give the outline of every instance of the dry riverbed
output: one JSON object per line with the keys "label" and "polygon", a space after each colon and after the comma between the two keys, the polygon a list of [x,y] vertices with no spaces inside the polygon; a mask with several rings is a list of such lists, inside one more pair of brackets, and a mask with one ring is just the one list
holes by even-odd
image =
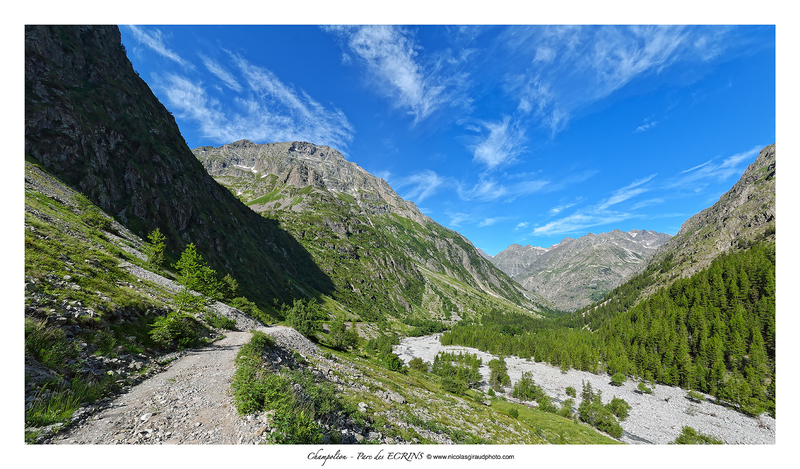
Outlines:
{"label": "dry riverbed", "polygon": [[[507,357],[506,362],[512,385],[506,388],[508,398],[514,385],[524,372],[531,372],[536,383],[550,396],[559,401],[567,400],[565,389],[570,386],[576,389],[579,398],[583,382],[589,382],[594,390],[601,390],[604,404],[615,396],[628,402],[632,407],[628,418],[620,424],[625,432],[620,441],[635,444],[666,444],[675,440],[683,426],[689,426],[700,432],[714,437],[728,444],[775,444],[775,420],[767,415],[751,418],[732,409],[713,403],[712,396],[702,403],[695,403],[685,398],[687,391],[676,387],[657,385],[653,394],[641,394],[636,391],[637,382],[628,381],[619,387],[610,384],[610,377],[605,373],[597,375],[587,372],[573,370],[563,373],[556,367],[515,357]],[[480,371],[488,381],[490,371],[487,364],[494,356],[476,349],[458,346],[442,346],[437,335],[404,339],[394,350],[406,363],[416,356],[431,364],[438,351],[463,351],[478,355],[484,361]]]}

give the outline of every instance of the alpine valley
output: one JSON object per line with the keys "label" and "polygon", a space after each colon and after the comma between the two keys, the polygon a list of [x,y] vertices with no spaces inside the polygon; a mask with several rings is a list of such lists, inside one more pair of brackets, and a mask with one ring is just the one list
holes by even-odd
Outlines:
{"label": "alpine valley", "polygon": [[[337,149],[306,142],[255,143],[247,140],[189,149],[172,115],[133,69],[116,26],[25,26],[25,442],[43,444],[357,444],[496,444],[775,443],[775,144],[765,147],[739,180],[717,203],[686,221],[676,236],[644,230],[590,234],[545,248],[515,245],[490,257],[457,232],[440,225],[394,191],[388,183],[349,161]],[[647,426],[647,419],[661,414],[669,424]]]}
{"label": "alpine valley", "polygon": [[572,311],[601,299],[607,293],[644,267],[647,259],[655,253],[656,249],[669,239],[671,235],[644,230],[634,230],[626,233],[619,230],[597,235],[590,233],[578,239],[566,238],[559,243],[548,248],[514,245],[510,246],[490,259],[494,264],[530,291],[539,293],[561,311]]}

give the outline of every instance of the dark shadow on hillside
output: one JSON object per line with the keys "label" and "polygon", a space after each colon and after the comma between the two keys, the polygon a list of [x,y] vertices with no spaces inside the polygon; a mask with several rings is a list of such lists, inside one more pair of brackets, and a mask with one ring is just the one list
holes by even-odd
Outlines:
{"label": "dark shadow on hillside", "polygon": [[252,211],[209,176],[187,146],[172,115],[158,100],[129,62],[117,26],[26,26],[25,85],[25,152],[69,186],[84,194],[95,204],[142,238],[158,227],[167,238],[167,258],[175,261],[188,243],[194,243],[199,253],[220,276],[231,274],[238,282],[242,294],[263,308],[271,308],[273,298],[284,302],[332,293],[334,286],[332,280],[318,268],[310,254],[274,220],[264,218]]}

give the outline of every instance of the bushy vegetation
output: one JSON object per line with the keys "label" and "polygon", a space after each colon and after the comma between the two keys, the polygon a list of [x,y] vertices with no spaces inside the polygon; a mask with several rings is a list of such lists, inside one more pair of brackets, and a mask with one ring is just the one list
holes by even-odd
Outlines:
{"label": "bushy vegetation", "polygon": [[[232,384],[234,401],[239,413],[243,415],[263,411],[274,411],[271,425],[277,430],[270,435],[272,442],[282,444],[306,444],[319,443],[326,433],[326,424],[335,419],[345,408],[331,384],[319,382],[310,372],[285,368],[278,371],[271,370],[266,367],[262,354],[268,349],[275,346],[274,339],[259,331],[254,331],[250,342],[241,348],[236,359],[236,368]],[[328,436],[334,439],[338,437],[333,433]]]}
{"label": "bushy vegetation", "polygon": [[207,312],[204,318],[204,321],[214,328],[229,330],[236,330],[236,321],[232,319],[226,317],[213,312]]}
{"label": "bushy vegetation", "polygon": [[705,445],[721,445],[723,442],[715,438],[698,432],[690,426],[684,426],[681,433],[672,444],[682,444]]}
{"label": "bushy vegetation", "polygon": [[348,328],[343,320],[339,319],[330,324],[328,336],[332,348],[344,351],[358,347],[359,337],[355,329],[355,325],[351,324],[351,328]]}
{"label": "bushy vegetation", "polygon": [[483,361],[474,354],[466,353],[457,353],[439,352],[434,358],[431,368],[431,373],[442,377],[442,386],[446,391],[458,394],[464,394],[467,390],[476,386],[483,380],[479,370]]}
{"label": "bushy vegetation", "polygon": [[165,260],[166,237],[165,237],[158,228],[149,233],[147,240],[144,244],[143,249],[144,253],[148,258],[147,263],[150,268],[156,271],[161,269]]}
{"label": "bushy vegetation", "polygon": [[393,351],[393,346],[399,344],[399,339],[396,334],[386,333],[368,341],[364,350],[369,354],[378,359],[385,367],[391,371],[398,371],[403,372],[405,369],[403,362]]}
{"label": "bushy vegetation", "polygon": [[[606,433],[615,438],[622,437],[622,428],[619,424],[613,411],[602,403],[602,393],[599,389],[594,393],[590,382],[583,383],[582,398],[578,411],[580,420]],[[624,405],[618,403],[613,407],[624,409]]]}
{"label": "bushy vegetation", "polygon": [[545,412],[556,413],[557,409],[553,403],[552,398],[545,393],[541,386],[536,385],[531,373],[525,371],[518,382],[516,383],[512,392],[512,397],[527,401],[537,401],[538,409]]}
{"label": "bushy vegetation", "polygon": [[502,391],[503,387],[510,385],[510,378],[507,372],[507,367],[504,358],[500,358],[491,360],[488,364],[490,368],[490,376],[489,385],[498,391]]}
{"label": "bushy vegetation", "polygon": [[184,348],[199,345],[202,334],[205,330],[205,326],[194,318],[192,315],[173,311],[164,316],[157,317],[153,323],[150,335],[153,341],[164,349]]}
{"label": "bushy vegetation", "polygon": [[291,306],[284,304],[281,308],[281,313],[289,325],[308,338],[315,341],[318,340],[317,334],[322,331],[322,321],[328,318],[327,316],[316,301],[313,299],[309,300],[295,300]]}
{"label": "bushy vegetation", "polygon": [[411,369],[422,372],[429,372],[429,364],[419,357],[416,357],[410,360],[408,364]]}

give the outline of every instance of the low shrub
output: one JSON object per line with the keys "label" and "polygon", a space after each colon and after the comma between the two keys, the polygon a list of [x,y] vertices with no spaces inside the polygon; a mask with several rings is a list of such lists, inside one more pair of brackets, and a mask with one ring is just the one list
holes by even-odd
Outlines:
{"label": "low shrub", "polygon": [[236,369],[232,383],[234,402],[239,413],[243,415],[268,410],[275,410],[271,424],[275,431],[270,436],[272,442],[283,444],[311,444],[320,442],[325,432],[324,428],[337,419],[337,415],[353,411],[342,404],[336,393],[336,388],[328,383],[319,383],[312,373],[305,371],[295,371],[284,368],[280,374],[271,372],[264,365],[262,354],[266,349],[274,346],[274,340],[262,332],[255,331],[250,342],[241,348],[236,359]]}
{"label": "low shrub", "polygon": [[650,388],[646,386],[644,382],[640,382],[637,387],[637,388],[640,392],[648,394],[652,394],[653,390]]}
{"label": "low shrub", "polygon": [[619,420],[624,421],[627,417],[632,407],[624,399],[618,398],[615,396],[610,403],[606,404],[606,408],[614,414]]}
{"label": "low shrub", "polygon": [[410,368],[419,371],[424,372],[428,372],[428,363],[423,361],[423,359],[419,357],[416,357],[410,360],[408,364]]}
{"label": "low shrub", "polygon": [[442,389],[448,392],[458,395],[464,395],[468,388],[467,383],[464,381],[451,376],[444,376],[441,381]]}
{"label": "low shrub", "polygon": [[723,444],[723,442],[713,437],[698,432],[690,426],[684,426],[681,433],[672,444],[699,444],[697,445]]}
{"label": "low shrub", "polygon": [[211,326],[218,329],[232,330],[236,330],[236,321],[233,319],[211,312],[207,312],[204,318],[205,321]]}
{"label": "low shrub", "polygon": [[701,402],[705,400],[705,398],[702,394],[698,392],[693,390],[689,390],[686,396],[686,398],[694,402]]}
{"label": "low shrub", "polygon": [[164,316],[157,317],[153,323],[149,334],[153,341],[160,347],[167,349],[171,349],[176,347],[183,348],[197,344],[200,338],[201,326],[194,318],[189,315],[171,312]]}

